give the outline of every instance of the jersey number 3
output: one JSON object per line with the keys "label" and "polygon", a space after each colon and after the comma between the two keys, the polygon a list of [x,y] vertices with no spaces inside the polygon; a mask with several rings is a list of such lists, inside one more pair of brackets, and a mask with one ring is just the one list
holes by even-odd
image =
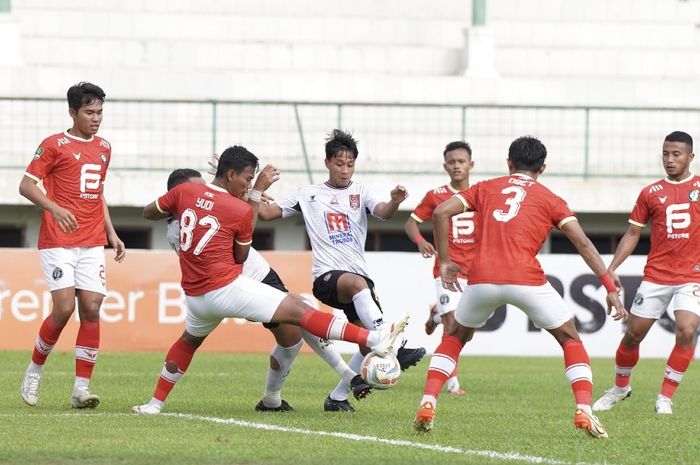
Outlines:
{"label": "jersey number 3", "polygon": [[526,196],[526,192],[522,187],[516,186],[511,186],[502,190],[501,193],[509,196],[505,201],[505,203],[508,207],[507,211],[500,209],[493,210],[492,216],[498,221],[503,222],[507,222],[514,218],[519,213],[520,205]]}
{"label": "jersey number 3", "polygon": [[207,228],[206,232],[202,236],[197,243],[193,251],[193,255],[199,255],[219,229],[220,225],[216,217],[208,215],[198,219],[195,211],[189,208],[183,211],[180,220],[180,245],[181,251],[188,251],[192,245],[193,239],[193,231],[197,225]]}

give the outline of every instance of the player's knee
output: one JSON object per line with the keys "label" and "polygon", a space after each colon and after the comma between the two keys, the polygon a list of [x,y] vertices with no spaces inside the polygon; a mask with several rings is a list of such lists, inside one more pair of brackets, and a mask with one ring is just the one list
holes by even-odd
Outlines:
{"label": "player's knee", "polygon": [[680,346],[693,346],[696,336],[697,332],[697,328],[692,325],[686,325],[682,326],[676,326],[676,344]]}

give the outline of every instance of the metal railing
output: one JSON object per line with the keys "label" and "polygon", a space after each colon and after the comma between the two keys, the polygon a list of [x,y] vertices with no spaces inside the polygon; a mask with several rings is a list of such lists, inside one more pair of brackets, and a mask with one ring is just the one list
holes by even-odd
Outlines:
{"label": "metal railing", "polygon": [[[351,130],[359,141],[360,156],[357,167],[365,173],[438,174],[442,173],[442,151],[447,142],[463,139],[471,144],[477,172],[481,175],[503,174],[509,144],[516,137],[527,134],[539,137],[548,148],[548,173],[555,176],[583,178],[610,177],[656,177],[661,174],[660,153],[664,136],[675,129],[692,133],[700,124],[700,109],[630,108],[567,106],[536,106],[343,103],[108,99],[105,105],[104,119],[100,134],[111,142],[114,149],[111,170],[147,170],[166,171],[183,166],[201,167],[206,156],[234,144],[245,145],[265,162],[272,161],[286,171],[305,173],[312,183],[314,173],[325,172],[323,146],[326,135],[335,127]],[[0,98],[0,169],[25,168],[41,139],[71,126],[65,99]]]}

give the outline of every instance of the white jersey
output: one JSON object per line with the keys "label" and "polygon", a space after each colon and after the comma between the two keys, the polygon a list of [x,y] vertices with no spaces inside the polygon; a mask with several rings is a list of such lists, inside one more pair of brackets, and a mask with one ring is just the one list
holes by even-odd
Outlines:
{"label": "white jersey", "polygon": [[[247,258],[243,266],[242,275],[246,276],[256,281],[262,281],[270,271],[270,267],[268,263],[257,250],[251,247]],[[171,246],[176,253],[179,254],[180,247],[179,228],[179,221],[174,219],[168,221],[166,232],[166,237]]]}
{"label": "white jersey", "polygon": [[312,273],[314,280],[323,273],[332,270],[342,270],[368,276],[364,253],[367,231],[367,213],[373,214],[376,205],[383,201],[361,184],[352,181],[346,188],[331,187],[326,183],[302,187],[293,196],[277,201],[282,210],[282,217],[286,218],[299,213],[303,215],[306,229],[312,248]]}

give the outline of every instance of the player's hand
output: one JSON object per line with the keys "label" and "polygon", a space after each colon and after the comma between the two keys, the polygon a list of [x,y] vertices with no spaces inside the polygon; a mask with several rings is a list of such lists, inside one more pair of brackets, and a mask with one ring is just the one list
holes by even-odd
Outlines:
{"label": "player's hand", "polygon": [[108,239],[109,243],[113,248],[115,255],[114,260],[120,264],[124,259],[126,254],[125,245],[119,238],[116,233],[108,235]]}
{"label": "player's hand", "polygon": [[274,202],[274,198],[266,193],[263,192],[262,194],[261,201],[267,204],[270,204]]}
{"label": "player's hand", "polygon": [[453,262],[448,260],[449,261],[442,261],[440,264],[440,270],[443,289],[444,288],[454,292],[462,292],[462,289],[457,278],[457,275],[461,270],[459,266]]}
{"label": "player's hand", "polygon": [[65,233],[75,232],[78,228],[78,223],[76,219],[72,213],[68,210],[59,206],[50,211],[59,228]]}
{"label": "player's hand", "polygon": [[397,203],[397,204],[402,202],[408,197],[408,193],[405,187],[401,185],[397,185],[390,193],[392,202]]}
{"label": "player's hand", "polygon": [[[622,320],[625,322],[628,320],[629,314],[627,310],[622,303],[619,296],[617,292],[611,292],[606,295],[607,310],[607,314],[612,316],[613,320]],[[616,309],[614,313],[612,313],[612,309]]]}
{"label": "player's hand", "polygon": [[422,256],[426,258],[432,257],[436,254],[436,250],[434,246],[429,241],[425,240],[422,240],[418,245],[418,249]]}
{"label": "player's hand", "polygon": [[253,189],[262,192],[266,191],[270,186],[280,178],[280,170],[270,163],[261,170],[256,179],[254,184]]}
{"label": "player's hand", "polygon": [[214,153],[215,154],[212,154],[209,161],[208,162],[209,167],[207,171],[207,173],[213,176],[215,176],[218,168],[218,164],[220,156],[218,154]]}
{"label": "player's hand", "polygon": [[611,277],[612,278],[614,283],[618,290],[619,291],[623,289],[623,287],[621,281],[619,277],[615,271],[611,269],[608,269],[607,272]]}

